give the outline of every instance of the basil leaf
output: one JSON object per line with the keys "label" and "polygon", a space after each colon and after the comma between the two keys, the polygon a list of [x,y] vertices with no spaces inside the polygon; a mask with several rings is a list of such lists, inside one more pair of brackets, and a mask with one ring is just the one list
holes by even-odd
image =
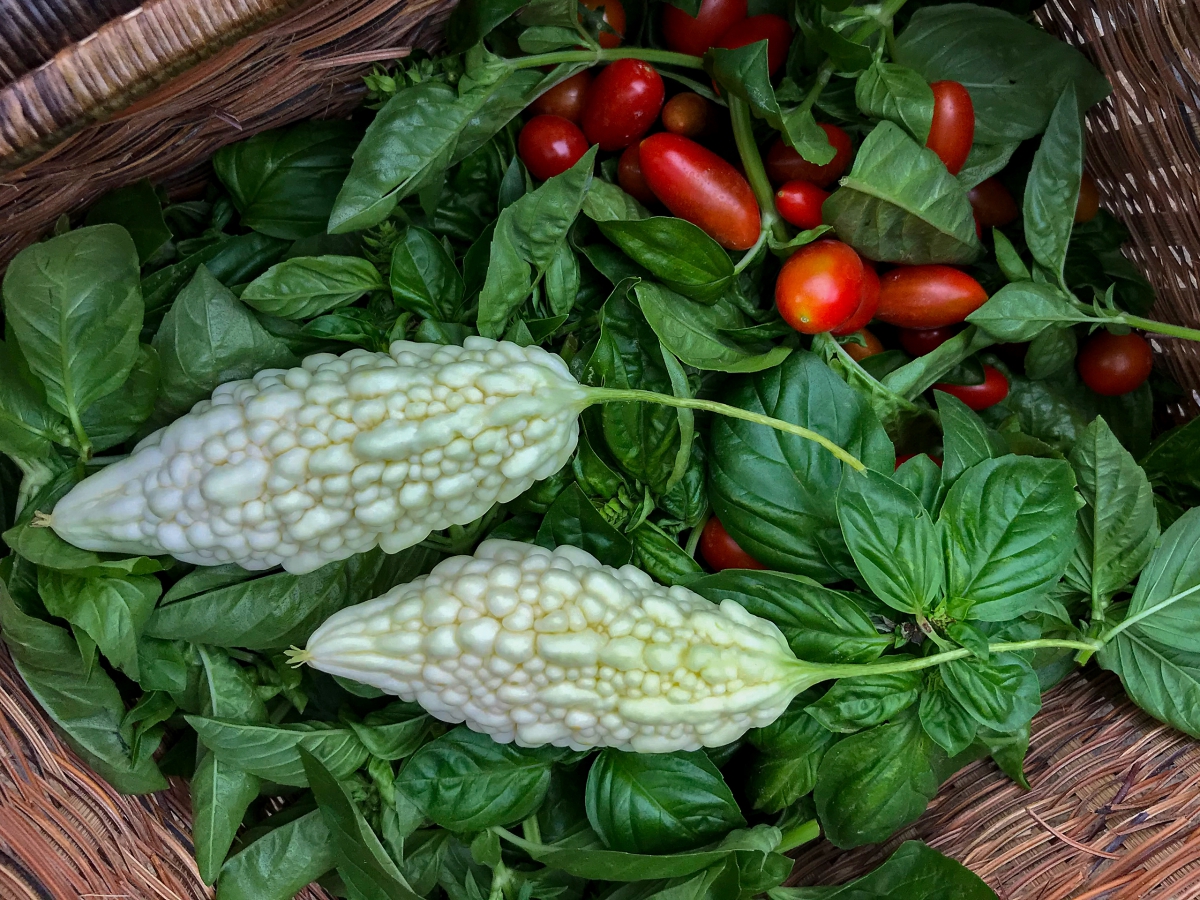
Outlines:
{"label": "basil leaf", "polygon": [[499,338],[503,333],[508,319],[524,301],[545,273],[566,241],[568,231],[578,215],[591,181],[596,152],[593,148],[568,170],[549,179],[536,190],[520,198],[501,212],[493,235],[487,275],[479,299],[478,328],[482,336]]}
{"label": "basil leaf", "polygon": [[894,717],[917,701],[923,680],[921,672],[900,672],[840,679],[818,700],[807,707],[805,712],[831,732],[851,733],[878,725]]}
{"label": "basil leaf", "polygon": [[373,757],[390,761],[404,758],[411,755],[424,743],[434,724],[434,720],[416,703],[393,702],[383,709],[367,714],[361,723],[350,720],[346,723],[352,728]]}
{"label": "basil leaf", "polygon": [[718,770],[703,752],[646,753],[626,752],[608,748],[595,758],[588,776],[585,798],[588,821],[608,848],[627,852],[672,853],[695,849],[726,834],[730,829],[745,827],[746,823],[733,796]]}
{"label": "basil leaf", "polygon": [[1081,114],[1073,87],[1068,86],[1055,106],[1046,131],[1034,156],[1032,168],[1026,182],[1023,206],[1024,235],[1032,256],[1049,273],[1061,283],[1077,205],[1083,169],[1083,127]]}
{"label": "basil leaf", "polygon": [[592,554],[604,564],[617,567],[627,564],[632,558],[633,546],[631,541],[609,524],[586,496],[577,484],[572,484],[557,497],[547,512],[537,533],[537,543],[551,549],[560,545],[575,546]]}
{"label": "basil leaf", "polygon": [[552,764],[568,752],[551,746],[529,749],[495,742],[491,737],[461,726],[424,746],[413,755],[396,780],[396,787],[421,808],[438,825],[459,832],[474,831],[524,820],[540,806],[549,786]]}
{"label": "basil leaf", "polygon": [[940,672],[935,671],[927,676],[927,685],[920,695],[919,716],[924,732],[949,755],[956,755],[963,752],[974,742],[979,729],[979,723],[955,698],[948,688]]}
{"label": "basil leaf", "polygon": [[122,386],[93,403],[81,416],[82,424],[96,452],[108,449],[133,436],[152,413],[158,394],[160,371],[158,356],[151,346],[140,343],[136,363]]}
{"label": "basil leaf", "polygon": [[231,237],[222,236],[220,240],[189,255],[178,262],[158,270],[142,279],[142,290],[147,312],[156,312],[167,306],[192,279],[199,267],[204,266],[213,277],[223,285],[232,286],[251,280],[283,256],[290,244],[286,241],[255,232]]}
{"label": "basil leaf", "polygon": [[733,277],[734,267],[727,253],[708,235],[692,223],[674,217],[656,216],[648,218],[599,221],[599,226],[602,233],[628,256],[677,293],[702,302],[711,303],[725,291]]}
{"label": "basil leaf", "polygon": [[1000,172],[1007,166],[1020,144],[1019,140],[1002,143],[991,144],[977,143],[973,144],[966,161],[956,176],[961,184],[968,190]]}
{"label": "basil leaf", "polygon": [[941,468],[927,453],[920,453],[906,461],[897,468],[894,475],[895,481],[918,497],[922,507],[931,514],[936,514],[940,504]]}
{"label": "basil leaf", "polygon": [[426,318],[445,320],[452,319],[464,297],[465,289],[463,280],[442,243],[431,232],[415,227],[406,228],[394,246],[390,264],[389,282],[393,297],[400,306]]}
{"label": "basil leaf", "polygon": [[1026,375],[1033,380],[1045,380],[1051,378],[1073,364],[1076,358],[1078,346],[1075,331],[1068,327],[1048,327],[1033,339],[1025,355],[1024,364]]}
{"label": "basil leaf", "polygon": [[335,862],[332,837],[320,810],[313,811],[276,827],[255,840],[228,860],[221,869],[216,895],[219,900],[290,900],[307,885],[334,868]]}
{"label": "basil leaf", "polygon": [[1091,317],[1078,309],[1058,288],[1029,281],[1022,281],[1007,285],[988,299],[983,305],[968,316],[966,320],[981,328],[997,341],[1008,342],[1028,342],[1050,326],[1090,321]]}
{"label": "basil leaf", "polygon": [[121,226],[105,224],[82,228],[25,248],[11,261],[3,278],[4,310],[8,328],[20,347],[29,368],[45,388],[47,402],[56,411],[76,422],[89,405],[120,387],[136,362],[144,310],[140,289],[137,251],[130,236]]}
{"label": "basil leaf", "polygon": [[805,710],[812,697],[803,695],[796,699],[776,721],[765,727],[751,730],[746,737],[759,753],[749,771],[745,790],[755,809],[765,812],[777,812],[785,809],[813,790],[816,781],[818,768],[826,752],[838,738]]}
{"label": "basil leaf", "polygon": [[[999,733],[987,728],[979,729],[978,739],[986,745],[994,761],[1011,779],[1026,789],[1030,787],[1026,778],[1023,767],[1030,740],[1030,727],[1027,722],[1024,726],[1007,733]],[[1075,666],[1071,661],[1071,670]]]}
{"label": "basil leaf", "polygon": [[655,524],[645,521],[629,532],[628,536],[632,539],[635,553],[635,563],[657,581],[665,585],[688,584],[704,574],[703,569],[678,543]]}
{"label": "basil leaf", "polygon": [[257,232],[279,238],[294,240],[324,233],[339,185],[350,169],[352,155],[362,132],[349,122],[337,120],[303,122],[289,127],[264,132],[222,148],[213,157],[213,167],[218,177],[229,191],[243,224]]}
{"label": "basil leaf", "polygon": [[924,144],[928,137],[933,117],[934,99],[933,91],[923,77],[913,70],[897,64],[876,61],[856,80],[855,99],[859,109],[865,115],[873,118],[890,120],[903,127],[917,142]]}
{"label": "basil leaf", "polygon": [[1194,625],[1200,618],[1200,593],[1185,593],[1200,586],[1200,510],[1189,510],[1167,529],[1145,568],[1141,572],[1126,614],[1128,618],[1177,598],[1131,628],[1153,642],[1190,653],[1200,653],[1200,635]]}
{"label": "basil leaf", "polygon": [[940,597],[943,584],[943,565],[938,529],[916,495],[885,475],[870,470],[860,473],[847,469],[843,476],[837,498],[837,512],[845,541],[861,575],[876,596],[894,609],[908,613],[927,613]]}
{"label": "basil leaf", "polygon": [[774,573],[745,570],[727,570],[688,583],[688,588],[716,603],[730,598],[754,615],[768,620],[780,628],[796,656],[807,661],[827,663],[866,663],[878,658],[893,642],[889,635],[879,634],[869,617],[848,594],[823,587],[806,579]]}
{"label": "basil leaf", "polygon": [[335,727],[323,722],[299,723],[284,725],[245,723],[224,719],[189,715],[184,718],[196,732],[200,742],[217,757],[249,773],[278,784],[304,787],[308,784],[299,751],[303,749],[316,756],[340,778],[346,778],[366,761],[368,753],[352,729]]}
{"label": "basil leaf", "polygon": [[770,891],[771,900],[997,900],[997,895],[977,876],[966,867],[917,841],[905,841],[886,862],[868,874],[837,888],[786,888]]}
{"label": "basil leaf", "polygon": [[116,224],[128,232],[135,246],[140,263],[145,264],[172,238],[172,233],[166,224],[158,195],[148,180],[142,180],[106,194],[92,205],[85,218],[85,225]]}
{"label": "basil leaf", "polygon": [[1018,376],[1010,378],[1010,391],[1004,405],[1017,416],[1021,431],[1048,444],[1056,450],[1068,452],[1085,428],[1097,415],[1101,415],[1117,437],[1135,457],[1148,447],[1153,413],[1150,389],[1146,383],[1131,393],[1114,397],[1104,397],[1096,394],[1086,387],[1073,368],[1067,368],[1051,381],[1038,381]]}
{"label": "basil leaf", "polygon": [[1036,675],[1029,663],[1015,653],[994,654],[988,661],[972,658],[949,661],[940,667],[940,673],[949,692],[980,724],[1001,732],[1008,732],[1026,725],[1041,706],[1041,690]]}
{"label": "basil leaf", "polygon": [[523,0],[467,0],[455,6],[446,23],[445,30],[446,49],[450,53],[460,53],[468,50],[493,30],[515,14],[525,4]]}
{"label": "basil leaf", "polygon": [[[733,538],[749,555],[770,567],[809,576],[821,581],[838,581],[854,568],[837,520],[836,493],[842,474],[842,463],[822,447],[810,441],[739,420],[720,418],[713,421],[710,439],[709,494],[714,511]],[[864,399],[811,353],[796,350],[778,367],[735,381],[725,400],[740,408],[781,418],[816,431],[879,471],[890,471],[894,466],[894,451],[886,433]]]}
{"label": "basil leaf", "polygon": [[971,94],[975,115],[975,141],[983,145],[1027,140],[1043,131],[1062,92],[1072,83],[1084,110],[1108,96],[1110,88],[1102,74],[1077,50],[1037,26],[1001,10],[963,3],[919,8],[895,42],[894,61],[917,71],[929,82],[952,80],[964,84]]}
{"label": "basil leaf", "polygon": [[950,174],[935,153],[918,144],[896,124],[884,120],[868,135],[859,149],[850,174],[842,179],[840,188],[823,204],[825,220],[832,225],[840,238],[871,259],[910,264],[941,263],[965,264],[974,261],[981,253],[966,189]]}
{"label": "basil leaf", "polygon": [[966,471],[948,491],[939,519],[944,529],[947,562],[946,591],[950,608],[966,615],[951,613],[956,619],[966,617],[988,621],[1007,621],[1029,610],[1061,577],[1075,545],[1074,525],[1076,510],[1073,474],[1065,461],[1010,456],[981,462]]}
{"label": "basil leaf", "polygon": [[1200,420],[1194,419],[1160,435],[1142,457],[1140,461],[1148,478],[1158,486],[1165,487],[1172,495],[1187,494],[1200,489],[1200,475],[1191,464],[1200,448]]}
{"label": "basil leaf", "polygon": [[240,298],[244,303],[266,314],[292,320],[311,318],[354,302],[366,293],[383,288],[383,281],[375,267],[367,260],[349,256],[294,257],[273,266],[245,287]]}
{"label": "basil leaf", "polygon": [[47,404],[43,391],[27,376],[27,367],[16,342],[0,342],[0,453],[5,453],[20,464],[27,465],[52,453],[52,443],[64,443],[70,439],[70,430],[66,421]]}

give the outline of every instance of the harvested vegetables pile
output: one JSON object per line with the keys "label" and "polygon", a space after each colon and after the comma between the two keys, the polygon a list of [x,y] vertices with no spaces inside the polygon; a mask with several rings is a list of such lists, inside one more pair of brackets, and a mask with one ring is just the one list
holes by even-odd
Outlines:
{"label": "harvested vegetables pile", "polygon": [[198,869],[222,900],[288,898],[312,880],[350,898],[690,900],[996,896],[969,871],[914,842],[850,888],[782,888],[794,851],[821,834],[843,848],[880,841],[919,816],[946,777],[986,755],[1018,782],[1041,694],[1081,663],[1115,670],[1135,704],[1200,738],[1200,537],[1195,424],[1155,434],[1153,407],[1179,389],[1153,372],[1145,331],[1198,340],[1200,333],[1146,319],[1154,293],[1118,250],[1126,237],[1084,172],[1082,115],[1109,87],[1081,55],[1030,24],[1024,4],[745,4],[470,0],[453,12],[444,57],[416,56],[368,78],[369,104],[349,122],[307,122],[220,150],[206,197],[172,203],[147,183],[118,190],[19,255],[3,276],[5,339],[0,348],[0,486],[8,554],[0,562],[0,626],[18,669],[55,724],[90,765],[125,793],[161,790],[169,773],[191,777]]}

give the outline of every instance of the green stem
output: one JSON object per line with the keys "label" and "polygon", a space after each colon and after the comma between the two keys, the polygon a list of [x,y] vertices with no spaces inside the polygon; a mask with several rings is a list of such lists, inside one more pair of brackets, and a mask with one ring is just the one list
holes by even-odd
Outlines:
{"label": "green stem", "polygon": [[762,425],[815,442],[829,451],[838,459],[860,472],[865,470],[866,466],[850,453],[819,433],[785,421],[718,402],[694,398],[674,397],[649,391],[598,387],[586,388],[589,403],[627,402],[647,402],[670,407],[701,410]]}
{"label": "green stem", "polygon": [[826,59],[817,70],[816,77],[813,85],[809,90],[799,108],[805,112],[810,111],[831,79],[833,72],[833,65],[831,59]]}
{"label": "green stem", "polygon": [[765,227],[760,234],[755,244],[748,250],[745,253],[735,266],[733,272],[733,278],[737,278],[755,259],[761,249],[767,241],[768,236],[768,232]]}
{"label": "green stem", "polygon": [[820,828],[818,822],[814,819],[800,824],[783,833],[780,845],[776,852],[785,853],[801,845],[815,840],[820,834]]}
{"label": "green stem", "polygon": [[956,366],[974,353],[996,342],[975,326],[970,326],[963,331],[927,354],[889,373],[881,382],[885,387],[909,400],[913,400],[931,387]]}
{"label": "green stem", "polygon": [[703,530],[708,520],[707,515],[704,520],[695,526],[690,533],[684,549],[687,554],[694,559],[697,551],[698,545],[702,535]]}
{"label": "green stem", "polygon": [[1200,583],[1154,605],[1124,620],[1103,633],[1098,640],[1101,645],[1108,643],[1111,639],[1124,630],[1153,615],[1200,590]]}
{"label": "green stem", "polygon": [[535,813],[522,822],[522,832],[524,839],[532,843],[541,843],[542,841],[540,830],[540,824]]}
{"label": "green stem", "polygon": [[501,861],[493,870],[491,887],[489,893],[488,900],[503,900],[504,894],[504,889],[511,880],[511,876],[506,866]]}
{"label": "green stem", "polygon": [[1147,331],[1182,339],[1194,341],[1200,341],[1200,330],[1161,322],[1127,314],[1123,314],[1112,319],[1103,319],[1095,320],[1101,323],[1116,322]]}
{"label": "green stem", "polygon": [[619,48],[594,50],[564,50],[507,60],[509,65],[514,70],[578,62],[593,64],[621,59],[638,59],[649,62],[702,70],[703,63],[700,57],[660,49],[637,47],[623,47]]}
{"label": "green stem", "polygon": [[731,95],[727,98],[735,141],[749,183],[759,205],[763,231],[770,231],[779,242],[786,242],[789,238],[787,226],[776,210],[774,199],[774,191],[766,172],[757,144],[754,138],[749,105],[740,98]]}
{"label": "green stem", "polygon": [[80,457],[85,463],[91,458],[92,452],[92,446],[87,434],[83,426],[78,411],[72,405],[69,411],[69,418],[76,440],[76,448]]}

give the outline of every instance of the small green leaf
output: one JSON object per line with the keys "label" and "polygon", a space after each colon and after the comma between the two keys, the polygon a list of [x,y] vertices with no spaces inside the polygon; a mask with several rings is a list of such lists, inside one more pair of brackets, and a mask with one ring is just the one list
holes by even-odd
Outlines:
{"label": "small green leaf", "polygon": [[1077,204],[1083,169],[1083,124],[1074,86],[1068,85],[1055,106],[1045,133],[1035,154],[1031,171],[1026,182],[1024,200],[1024,230],[1026,241],[1034,259],[1054,278],[1061,282]]}
{"label": "small green leaf", "polygon": [[776,721],[765,727],[751,730],[747,735],[748,740],[759,752],[750,769],[746,786],[747,793],[755,809],[767,812],[780,811],[790,806],[812,790],[816,782],[818,768],[826,752],[838,738],[805,710],[812,696],[799,696]]}
{"label": "small green leaf", "polygon": [[292,320],[311,318],[354,302],[369,292],[383,288],[382,277],[368,260],[349,256],[292,257],[273,266],[245,287],[240,298],[244,303],[266,314]]}
{"label": "small green leaf", "polygon": [[[840,679],[817,701],[806,708],[806,713],[832,732],[852,733],[881,724],[915,703],[921,690],[922,676],[921,672],[898,672]],[[889,662],[897,658],[889,656]]]}
{"label": "small green leaf", "polygon": [[1078,308],[1056,287],[1022,280],[1005,286],[967,317],[967,321],[977,325],[998,341],[1011,342],[1030,341],[1048,327],[1090,321],[1092,317]]}
{"label": "small green leaf", "polygon": [[856,104],[863,114],[873,118],[890,120],[902,126],[919,143],[924,144],[928,137],[933,116],[934,94],[926,80],[918,73],[901,65],[876,61],[857,79],[855,91]]}
{"label": "small green leaf", "polygon": [[464,297],[465,288],[463,280],[442,243],[432,234],[424,229],[412,226],[405,230],[393,249],[390,265],[389,281],[393,297],[400,306],[426,318],[452,320]]}
{"label": "small green leaf", "polygon": [[601,232],[636,262],[674,291],[701,302],[711,303],[724,292],[732,279],[734,267],[727,253],[710,237],[694,224],[675,217],[657,216],[649,218],[598,222]]}
{"label": "small green leaf", "polygon": [[88,209],[85,225],[115,224],[123,227],[129,234],[135,245],[140,262],[145,265],[173,236],[164,219],[161,203],[153,186],[146,179],[105,194]]}
{"label": "small green leaf", "polygon": [[[216,895],[217,900],[290,900],[308,884],[332,870],[335,865],[333,838],[320,810],[313,810],[305,815],[286,821],[255,840],[228,860],[221,869]],[[273,821],[267,818],[266,825],[271,826]],[[277,815],[286,816],[286,811]]]}
{"label": "small green leaf", "polygon": [[610,525],[577,485],[572,484],[557,497],[544,518],[537,534],[537,543],[550,548],[562,545],[577,547],[591,553],[604,564],[618,567],[631,561],[633,548],[630,540]]}

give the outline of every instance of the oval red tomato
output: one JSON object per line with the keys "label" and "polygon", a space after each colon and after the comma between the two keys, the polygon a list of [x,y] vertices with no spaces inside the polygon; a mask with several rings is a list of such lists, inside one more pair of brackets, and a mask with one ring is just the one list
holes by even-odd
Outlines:
{"label": "oval red tomato", "polygon": [[821,240],[803,247],[784,263],[776,282],[775,297],[780,314],[789,325],[801,333],[812,334],[829,331],[843,324],[856,310],[862,298],[865,267],[860,257],[849,245],[833,240]]}
{"label": "oval red tomato", "polygon": [[607,66],[592,83],[582,114],[582,129],[589,142],[597,144],[605,151],[622,150],[635,142],[651,128],[658,116],[663,104],[665,90],[661,75],[647,63],[633,59],[619,59]]}
{"label": "oval red tomato", "polygon": [[618,183],[622,189],[644,205],[650,205],[658,201],[647,183],[641,169],[638,145],[634,144],[624,150],[618,162]]}
{"label": "oval red tomato", "polygon": [[981,228],[1003,227],[1015,221],[1020,216],[1020,211],[1011,193],[997,178],[991,177],[978,184],[967,193],[972,206],[977,226]]}
{"label": "oval red tomato", "polygon": [[819,227],[822,223],[822,205],[830,194],[811,182],[797,180],[787,182],[777,190],[775,197],[777,210],[784,220],[795,227],[807,230]]}
{"label": "oval red tomato", "polygon": [[912,356],[919,357],[931,352],[961,331],[958,326],[953,325],[935,328],[898,328],[898,335],[902,348]]}
{"label": "oval red tomato", "polygon": [[640,167],[647,184],[673,214],[698,226],[726,249],[747,250],[757,242],[761,227],[760,211],[752,190],[744,177],[727,161],[688,138],[669,133],[658,133],[646,138],[639,146]]}
{"label": "oval red tomato", "polygon": [[612,31],[601,29],[598,39],[600,46],[605,49],[612,49],[621,45],[626,26],[626,15],[621,0],[582,0],[584,6],[590,10],[596,10],[602,6],[604,7],[603,22],[610,27]]}
{"label": "oval red tomato", "polygon": [[585,70],[567,79],[545,92],[530,104],[529,109],[534,114],[556,115],[576,123],[580,121],[592,79],[590,72]]}
{"label": "oval red tomato", "polygon": [[864,263],[862,288],[858,305],[849,318],[836,328],[831,329],[831,333],[836,336],[846,335],[864,328],[875,316],[878,309],[881,286],[880,278],[870,264]]}
{"label": "oval red tomato", "polygon": [[1085,171],[1082,176],[1079,195],[1074,219],[1074,223],[1085,223],[1091,220],[1099,213],[1100,201],[1098,186],[1093,177]]}
{"label": "oval red tomato", "polygon": [[725,569],[763,569],[767,568],[742,549],[727,532],[719,520],[714,516],[710,518],[702,530],[698,547],[705,562],[715,571],[721,571]]}
{"label": "oval red tomato", "polygon": [[768,73],[773,76],[786,60],[792,37],[792,30],[787,21],[776,15],[767,13],[743,19],[735,24],[722,35],[717,46],[728,49],[734,49],[767,40]]}
{"label": "oval red tomato", "polygon": [[806,160],[794,149],[778,138],[769,149],[765,159],[765,166],[772,182],[779,184],[794,180],[806,180],[822,188],[827,188],[843,175],[849,166],[853,153],[850,135],[838,126],[819,122],[835,152],[835,156],[830,162],[819,166]]}
{"label": "oval red tomato", "polygon": [[540,115],[534,117],[522,128],[518,140],[518,154],[535,179],[544,180],[564,172],[576,163],[588,151],[588,143],[580,129],[572,122],[559,116]]}
{"label": "oval red tomato", "polygon": [[696,137],[702,134],[708,125],[709,113],[709,101],[700,95],[692,92],[685,92],[676,95],[667,101],[663,108],[661,116],[664,128],[670,132],[688,137]]}
{"label": "oval red tomato", "polygon": [[884,352],[884,347],[878,338],[869,329],[861,328],[855,332],[863,338],[864,343],[849,342],[843,343],[842,347],[853,360],[860,361],[874,355]]}
{"label": "oval red tomato", "polygon": [[880,302],[876,317],[885,322],[907,328],[934,328],[960,323],[987,300],[987,294],[979,282],[966,273],[946,265],[931,264],[899,267],[885,274],[881,279]]}
{"label": "oval red tomato", "polygon": [[747,0],[702,0],[698,15],[694,17],[669,3],[664,3],[662,18],[663,35],[668,48],[674,51],[695,56],[702,56],[711,47],[736,23],[747,17]]}
{"label": "oval red tomato", "polygon": [[995,366],[983,365],[984,380],[981,384],[967,385],[944,383],[937,383],[932,386],[934,390],[942,391],[956,397],[973,410],[980,411],[1001,402],[1009,393],[1009,381]]}
{"label": "oval red tomato", "polygon": [[1128,393],[1140,387],[1150,375],[1153,367],[1153,353],[1148,341],[1136,334],[1117,335],[1106,331],[1101,331],[1090,338],[1081,350],[1077,362],[1078,370],[1085,384],[1096,393],[1106,396],[1116,396]]}
{"label": "oval red tomato", "polygon": [[975,118],[972,100],[969,93],[962,84],[952,81],[940,81],[930,84],[934,94],[934,108],[930,131],[926,146],[937,154],[942,160],[951,174],[957,175],[968,157],[974,138]]}

